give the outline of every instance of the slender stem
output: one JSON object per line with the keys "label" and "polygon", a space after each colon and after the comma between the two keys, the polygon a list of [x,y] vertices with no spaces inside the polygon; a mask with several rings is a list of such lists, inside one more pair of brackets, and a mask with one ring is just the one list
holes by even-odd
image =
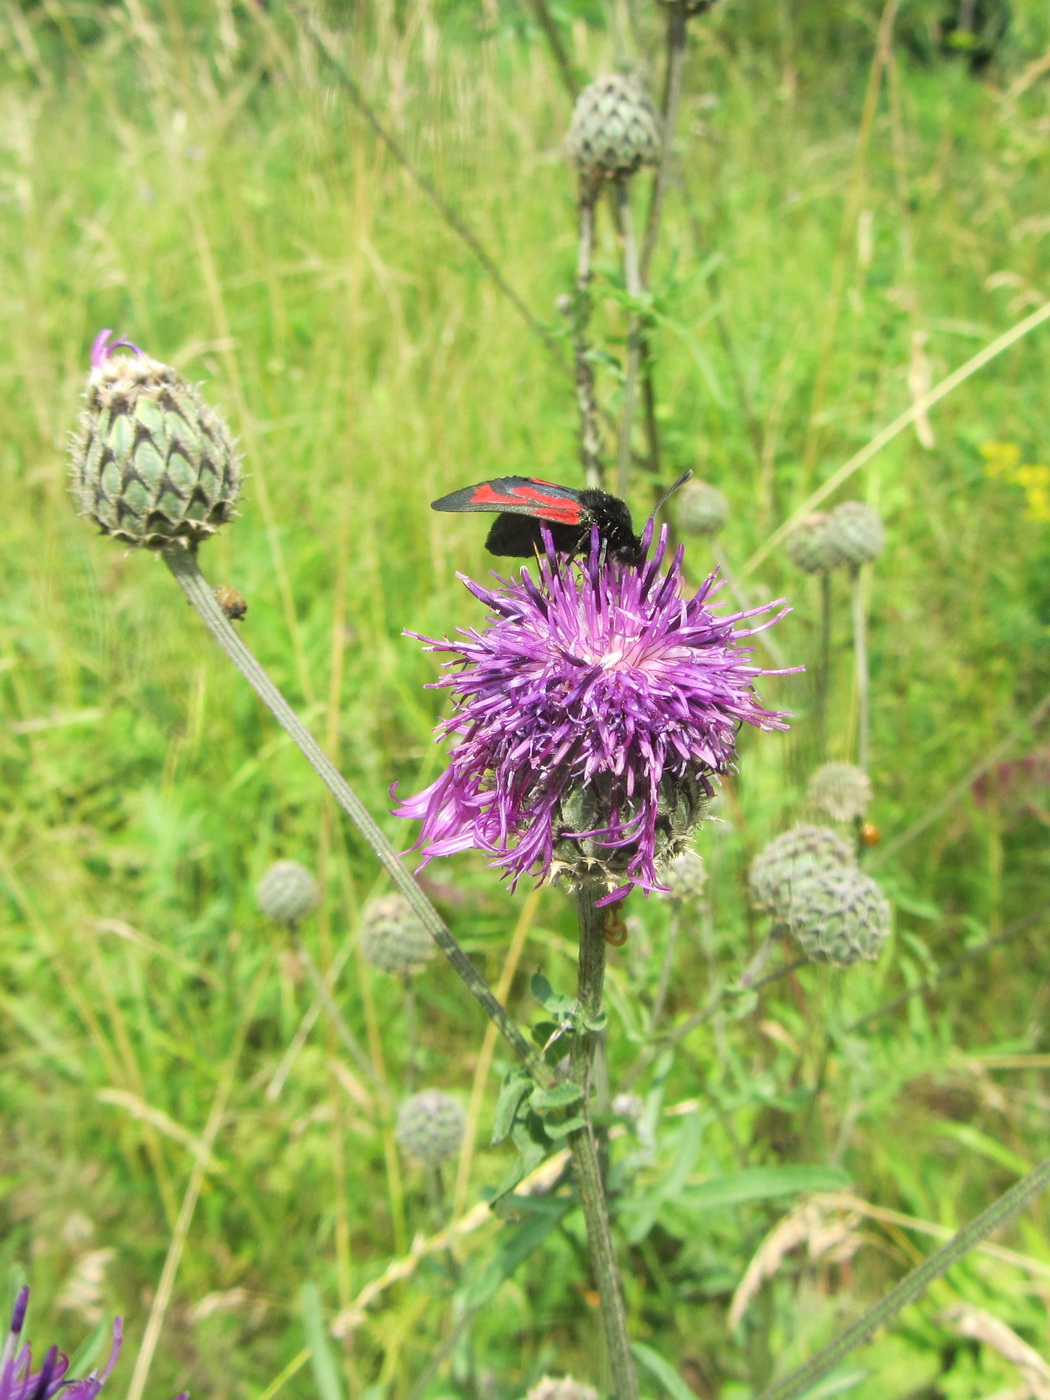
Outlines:
{"label": "slender stem", "polygon": [[667,56],[661,118],[661,146],[658,164],[651,191],[641,262],[641,276],[643,283],[647,283],[652,260],[658,239],[663,208],[670,178],[675,130],[681,101],[682,83],[687,43],[686,27],[687,23],[686,5],[680,1],[669,6],[667,33]]}
{"label": "slender stem", "polygon": [[546,0],[529,0],[533,14],[547,41],[561,80],[570,99],[574,102],[579,91],[579,82],[551,10]]}
{"label": "slender stem", "polygon": [[591,309],[590,289],[596,192],[581,189],[579,208],[579,245],[576,278],[576,291],[573,310],[574,328],[575,383],[580,422],[579,452],[587,488],[600,490],[604,484],[604,468],[601,457],[601,436],[593,368],[587,335]]}
{"label": "slender stem", "polygon": [[677,911],[672,914],[669,926],[667,940],[656,993],[653,1002],[650,1017],[650,1032],[655,1031],[663,1013],[669,988],[675,950],[680,930],[680,916]]}
{"label": "slender stem", "polygon": [[831,580],[829,571],[820,574],[821,586],[821,622],[819,662],[814,676],[815,696],[815,726],[819,761],[823,763],[827,756],[827,703],[830,673],[831,597]]}
{"label": "slender stem", "polygon": [[851,572],[851,606],[854,638],[855,668],[858,702],[858,766],[867,773],[870,761],[870,689],[866,635],[866,612],[860,569],[854,568]]}
{"label": "slender stem", "polygon": [[336,1004],[327,981],[297,931],[293,931],[293,938],[298,957],[307,974],[336,1034],[343,1046],[369,1081],[375,1087],[381,1087],[367,1054],[351,1030]]}
{"label": "slender stem", "polygon": [[362,835],[456,972],[488,1016],[495,1023],[510,1047],[540,1081],[547,1082],[550,1076],[520,1030],[515,1025],[437,913],[415,879],[403,867],[398,855],[381,829],[295,713],[219,607],[200,569],[194,552],[178,547],[163,551],[163,559],[217,641],[293,741]]}
{"label": "slender stem", "polygon": [[[632,307],[629,315],[627,349],[617,467],[617,495],[626,499],[629,488],[632,453],[632,430],[641,357],[642,340],[638,311]],[[625,286],[628,296],[635,300],[641,296],[642,285],[628,189],[627,177],[618,177],[614,183],[616,208],[623,240]]]}
{"label": "slender stem", "polygon": [[[581,1029],[574,1039],[571,1056],[572,1077],[585,1089],[580,1112],[586,1124],[568,1136],[584,1216],[591,1264],[600,1299],[600,1307],[615,1400],[638,1400],[638,1381],[627,1328],[626,1309],[613,1241],[594,1131],[590,1119],[589,1092],[598,1033]],[[594,904],[604,892],[604,887],[585,883],[577,897],[580,938],[577,998],[583,1020],[594,1021],[602,1010],[605,957],[605,943],[602,933],[603,914]]]}
{"label": "slender stem", "polygon": [[404,1078],[404,1087],[406,1095],[413,1093],[417,1079],[418,1061],[418,1042],[416,1004],[413,980],[410,974],[404,974],[404,1031],[406,1055]]}

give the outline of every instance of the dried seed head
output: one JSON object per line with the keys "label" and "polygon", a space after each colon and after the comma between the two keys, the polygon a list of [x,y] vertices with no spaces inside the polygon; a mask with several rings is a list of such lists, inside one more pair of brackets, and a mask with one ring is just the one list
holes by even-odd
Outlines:
{"label": "dried seed head", "polygon": [[825,512],[814,512],[804,518],[787,538],[786,547],[790,558],[797,567],[808,573],[829,573],[842,563],[842,557],[831,535],[831,517]]}
{"label": "dried seed head", "polygon": [[465,1133],[466,1121],[464,1111],[457,1100],[440,1090],[431,1089],[417,1093],[404,1102],[399,1112],[395,1133],[398,1143],[407,1155],[429,1166],[437,1166],[455,1155],[459,1150]]}
{"label": "dried seed head", "polygon": [[557,1378],[545,1376],[527,1392],[526,1400],[599,1400],[598,1391],[589,1385],[579,1382],[568,1376]]}
{"label": "dried seed head", "polygon": [[808,787],[808,794],[812,804],[838,821],[850,821],[863,815],[872,797],[872,785],[869,776],[860,768],[851,764],[834,762],[824,764],[811,776]]}
{"label": "dried seed head", "polygon": [[640,84],[633,78],[618,74],[598,78],[581,92],[575,104],[567,140],[568,151],[587,185],[596,187],[605,176],[630,176],[642,166],[656,162],[659,150],[658,121],[655,110]]}
{"label": "dried seed head", "polygon": [[788,922],[792,933],[809,959],[845,967],[860,960],[876,958],[890,930],[891,920],[890,904],[875,881],[855,867],[840,866],[818,870],[801,880],[793,892]]}
{"label": "dried seed head", "polygon": [[676,517],[679,528],[683,533],[698,536],[707,536],[717,534],[727,522],[730,513],[728,501],[722,492],[707,482],[694,480],[686,484],[678,493]]}
{"label": "dried seed head", "polygon": [[420,970],[436,952],[435,944],[405,898],[397,893],[391,893],[375,901],[365,910],[361,927],[361,948],[367,961],[382,971],[393,974],[411,974]]}
{"label": "dried seed head", "polygon": [[[111,331],[103,331],[95,340],[83,408],[71,450],[71,490],[81,513],[93,519],[104,533],[133,546],[160,549],[179,543],[192,549],[232,518],[242,482],[239,457],[226,423],[178,372],[122,340],[110,345]],[[112,355],[121,344],[132,351],[132,355]]]}
{"label": "dried seed head", "polygon": [[694,849],[686,848],[674,857],[663,872],[662,878],[669,891],[668,897],[674,901],[683,903],[698,900],[702,895],[706,881],[706,868],[702,858]]}
{"label": "dried seed head", "polygon": [[806,877],[822,870],[857,866],[853,846],[829,828],[813,825],[798,825],[770,842],[754,859],[750,873],[750,886],[752,903],[781,922],[789,920],[795,890]]}
{"label": "dried seed head", "polygon": [[320,894],[316,879],[303,865],[294,861],[278,861],[268,869],[256,888],[257,903],[261,911],[267,918],[282,924],[296,924],[309,914],[319,902]]}
{"label": "dried seed head", "polygon": [[851,567],[856,568],[877,558],[884,548],[885,538],[884,529],[878,516],[872,508],[859,501],[848,501],[839,505],[831,512],[828,530],[830,546],[837,554],[840,562]]}

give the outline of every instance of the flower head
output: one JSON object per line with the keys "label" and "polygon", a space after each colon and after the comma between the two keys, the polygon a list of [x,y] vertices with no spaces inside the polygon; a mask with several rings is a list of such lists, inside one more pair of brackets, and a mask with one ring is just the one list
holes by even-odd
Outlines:
{"label": "flower head", "polygon": [[[429,859],[471,848],[484,849],[515,883],[522,875],[605,881],[615,898],[636,885],[647,891],[662,888],[657,869],[683,849],[713,791],[711,778],[733,769],[738,728],[743,721],[763,730],[786,728],[784,715],[761,708],[752,683],[760,673],[738,641],[776,620],[782,613],[751,629],[736,625],[775,606],[719,617],[711,603],[721,584],[713,574],[693,596],[684,596],[681,549],[662,572],[667,546],[665,529],[653,555],[634,567],[605,559],[595,531],[588,557],[572,562],[556,555],[549,543],[536,583],[525,568],[518,579],[490,589],[464,577],[468,589],[491,611],[485,629],[461,629],[457,640],[424,639],[428,649],[449,654],[448,673],[435,684],[452,690],[456,712],[437,731],[455,739],[447,769],[431,786],[398,806],[396,814],[424,821],[417,848]],[[646,556],[652,540],[651,525],[642,540]]]}
{"label": "flower head", "polygon": [[18,1294],[13,1311],[11,1325],[0,1356],[0,1400],[48,1400],[61,1392],[62,1400],[95,1400],[116,1364],[122,1341],[122,1322],[120,1318],[114,1320],[112,1349],[106,1365],[101,1372],[92,1372],[87,1378],[78,1381],[65,1378],[70,1363],[68,1357],[53,1346],[46,1352],[39,1371],[33,1372],[30,1345],[19,1345],[28,1305],[29,1288],[24,1286]]}

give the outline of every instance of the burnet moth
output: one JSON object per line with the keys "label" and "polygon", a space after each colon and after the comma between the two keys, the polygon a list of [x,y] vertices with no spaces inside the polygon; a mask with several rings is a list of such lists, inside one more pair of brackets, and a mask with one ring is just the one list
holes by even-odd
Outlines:
{"label": "burnet moth", "polygon": [[[592,528],[597,527],[603,550],[610,559],[635,566],[643,560],[641,538],[634,533],[630,511],[624,500],[597,489],[580,490],[533,478],[511,476],[493,479],[456,490],[431,503],[434,510],[458,513],[498,513],[486,541],[486,548],[495,555],[525,558],[543,549],[541,530],[546,525],[557,552],[576,555],[589,549]],[[693,475],[688,470],[666,492],[654,510],[651,520],[671,495]]]}

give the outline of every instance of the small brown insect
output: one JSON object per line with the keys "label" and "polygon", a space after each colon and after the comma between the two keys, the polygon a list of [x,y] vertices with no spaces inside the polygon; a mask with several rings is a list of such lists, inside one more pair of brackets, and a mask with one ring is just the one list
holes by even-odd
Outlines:
{"label": "small brown insect", "polygon": [[869,822],[865,822],[861,828],[861,839],[863,844],[867,847],[872,847],[878,845],[881,841],[881,832],[879,827],[875,823]]}
{"label": "small brown insect", "polygon": [[607,909],[604,914],[601,929],[603,938],[610,946],[621,947],[626,943],[628,936],[628,929],[623,915],[622,902]]}
{"label": "small brown insect", "polygon": [[214,588],[214,595],[221,609],[227,618],[234,621],[242,620],[245,616],[248,606],[247,601],[239,591],[227,585],[222,585]]}

